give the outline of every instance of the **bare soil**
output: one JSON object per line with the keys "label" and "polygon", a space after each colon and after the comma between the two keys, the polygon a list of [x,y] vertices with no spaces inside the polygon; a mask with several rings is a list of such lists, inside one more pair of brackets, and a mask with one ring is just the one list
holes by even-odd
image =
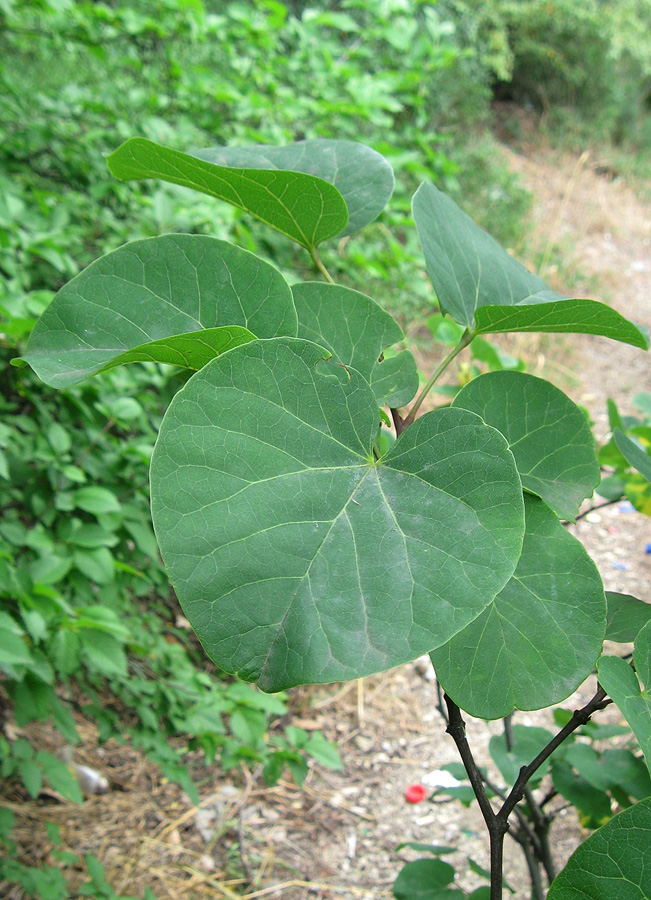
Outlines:
{"label": "bare soil", "polygon": [[[449,859],[457,868],[459,885],[467,890],[484,883],[467,869],[467,856],[488,867],[487,845],[479,810],[444,801],[409,804],[404,789],[444,763],[457,761],[456,751],[436,707],[436,689],[413,664],[355,683],[297,690],[293,706],[295,723],[308,728],[320,727],[338,743],[346,768],[340,774],[313,767],[302,791],[287,781],[267,790],[253,772],[246,777],[226,777],[217,768],[195,772],[202,789],[200,811],[135,750],[115,745],[98,748],[87,724],[87,740],[75,758],[104,772],[118,788],[77,808],[46,796],[33,803],[18,795],[9,801],[19,820],[25,847],[48,849],[41,830],[46,819],[59,821],[67,849],[95,853],[105,863],[109,880],[119,891],[140,896],[148,885],[158,898],[189,898],[281,897],[285,900],[378,900],[391,897],[391,885],[403,862],[418,855],[396,847],[403,841],[449,844],[457,850]],[[651,208],[626,183],[604,176],[602,162],[534,148],[506,152],[512,167],[534,194],[532,249],[547,258],[542,275],[560,289],[569,284],[574,295],[601,298],[635,321],[651,324]],[[535,348],[535,366],[591,410],[600,438],[607,434],[606,399],[613,396],[624,411],[629,413],[634,392],[651,389],[651,366],[646,355],[628,346],[593,337],[566,337],[559,343],[546,340]],[[651,557],[644,550],[651,537],[651,521],[616,505],[601,511],[591,523],[583,519],[574,529],[600,567],[607,589],[630,592],[650,600]],[[572,809],[559,816],[553,832],[554,851],[561,866],[584,836]],[[489,765],[488,738],[501,730],[501,723],[468,722],[469,738],[479,763]],[[506,877],[522,900],[530,895],[519,848],[511,841],[507,844]],[[550,712],[517,713],[516,722],[553,727]],[[562,706],[573,708],[591,697],[595,685],[588,683]],[[618,720],[617,711],[609,708],[603,718]]]}

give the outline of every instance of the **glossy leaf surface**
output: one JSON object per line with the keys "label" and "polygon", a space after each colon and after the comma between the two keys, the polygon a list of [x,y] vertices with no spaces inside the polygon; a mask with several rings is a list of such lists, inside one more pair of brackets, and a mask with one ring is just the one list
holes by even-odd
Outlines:
{"label": "glossy leaf surface", "polygon": [[636,638],[633,659],[635,670],[623,659],[613,656],[603,656],[599,662],[598,669],[599,682],[616,704],[631,727],[645,756],[647,766],[651,771],[651,623],[647,623],[638,633]]}
{"label": "glossy leaf surface", "polygon": [[323,351],[311,342],[285,338],[248,343],[214,360],[195,375],[175,397],[164,420],[152,460],[151,485],[154,524],[165,562],[186,614],[208,653],[223,668],[272,691],[300,683],[349,679],[397,665],[443,643],[479,614],[512,575],[520,553],[523,528],[521,489],[513,459],[502,436],[469,411],[444,409],[427,414],[405,431],[379,463],[373,461],[372,448],[379,422],[377,403],[369,384],[354,370],[323,359]]}
{"label": "glossy leaf surface", "polygon": [[428,271],[434,285],[442,310],[464,326],[480,333],[515,331],[571,332],[599,334],[646,349],[649,337],[611,308],[594,300],[568,299],[550,290],[541,278],[531,273],[473,220],[449,197],[430,184],[423,183],[413,197],[413,212]]}
{"label": "glossy leaf surface", "polygon": [[204,235],[167,235],[131,243],[95,261],[59,291],[34,328],[24,357],[45,382],[56,387],[68,386],[94,373],[131,361],[153,360],[198,368],[212,356],[257,336],[264,337],[296,333],[297,323],[291,290],[278,271],[249,252]]}
{"label": "glossy leaf surface", "polygon": [[405,336],[393,317],[370,298],[360,292],[339,286],[316,282],[295,284],[292,288],[298,319],[298,337],[311,341],[331,351],[336,361],[355,369],[370,383],[379,405],[404,406],[416,395],[419,383],[417,368],[413,355],[408,351],[379,361],[384,351]]}
{"label": "glossy leaf surface", "polygon": [[651,900],[651,800],[643,800],[634,806],[621,812],[587,839],[574,853],[563,870],[552,883],[548,895],[548,900],[639,900]]}
{"label": "glossy leaf surface", "polygon": [[341,236],[349,235],[361,229],[375,219],[388,203],[394,189],[394,177],[393,170],[385,158],[368,146],[354,141],[327,139],[312,139],[283,146],[217,147],[194,151],[192,155],[209,162],[221,166],[301,172],[316,176],[334,185],[345,200],[349,216],[347,226],[341,231]]}
{"label": "glossy leaf surface", "polygon": [[606,592],[608,606],[606,640],[626,643],[635,641],[638,633],[644,625],[651,620],[651,605],[637,598],[630,595],[611,592]]}
{"label": "glossy leaf surface", "polygon": [[131,138],[123,144],[107,158],[109,169],[114,176],[122,180],[153,178],[191,188],[219,199],[248,212],[310,250],[323,241],[342,233],[348,222],[348,209],[342,196],[335,186],[320,178],[300,172],[220,166],[142,138]]}
{"label": "glossy leaf surface", "polygon": [[600,479],[600,469],[596,456],[594,439],[584,414],[563,392],[545,380],[523,373],[504,371],[482,375],[466,385],[452,403],[475,412],[505,435],[514,454],[524,489],[541,497],[561,517],[573,521],[583,500],[592,494]]}
{"label": "glossy leaf surface", "polygon": [[591,671],[601,651],[605,624],[606,603],[599,573],[583,546],[565,530],[551,510],[537,498],[525,494],[526,528],[522,554],[514,575],[492,604],[449,642],[430,654],[438,677],[445,690],[459,706],[473,716],[490,719],[505,717],[515,708],[527,710],[547,707],[562,700],[574,691]]}

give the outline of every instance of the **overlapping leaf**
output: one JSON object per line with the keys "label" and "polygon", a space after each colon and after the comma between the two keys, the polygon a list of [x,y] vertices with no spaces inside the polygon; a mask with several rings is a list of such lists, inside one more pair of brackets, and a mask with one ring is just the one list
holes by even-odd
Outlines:
{"label": "overlapping leaf", "polygon": [[323,351],[311,342],[282,338],[248,343],[210,362],[176,395],[163,422],[153,458],[151,479],[153,520],[165,562],[184,609],[209,655],[223,668],[272,691],[300,683],[349,679],[396,665],[445,642],[481,612],[512,575],[520,553],[523,528],[521,489],[513,458],[503,437],[467,410],[445,409],[427,414],[406,430],[381,461],[373,461],[372,447],[380,417],[371,387],[356,371],[323,359]]}
{"label": "overlapping leaf", "polygon": [[551,510],[538,498],[525,494],[526,528],[522,554],[514,575],[490,606],[445,645],[430,654],[441,684],[456,703],[473,716],[490,719],[505,717],[515,708],[528,710],[542,708],[561,701],[575,690],[591,671],[600,653],[605,629],[606,603],[599,573],[583,546],[565,530]]}
{"label": "overlapping leaf", "polygon": [[62,388],[95,373],[127,362],[151,360],[199,368],[209,359],[256,336],[265,337],[296,333],[297,323],[291,290],[278,271],[249,252],[210,237],[194,235],[168,235],[130,243],[97,260],[60,290],[33,330],[24,358],[47,384]]}
{"label": "overlapping leaf", "polygon": [[295,284],[292,288],[298,319],[298,336],[328,349],[337,361],[358,371],[371,385],[379,405],[404,406],[416,395],[419,382],[415,359],[409,350],[383,360],[383,351],[404,337],[402,330],[391,316],[370,298],[359,292],[344,287],[315,282]]}
{"label": "overlapping leaf", "polygon": [[600,468],[596,457],[594,440],[584,414],[565,394],[547,381],[523,373],[504,371],[485,374],[470,382],[455,398],[454,405],[472,410],[505,435],[514,454],[524,488],[540,497],[562,517],[573,521],[584,498],[591,496],[600,479]]}
{"label": "overlapping leaf", "polygon": [[[598,665],[599,682],[618,707],[631,727],[645,756],[647,766],[651,771],[651,621],[639,631],[635,640],[633,659],[635,670],[623,659],[613,656],[603,656]],[[643,686],[639,684],[638,677],[641,681]]]}
{"label": "overlapping leaf", "polygon": [[606,595],[608,607],[606,639],[617,642],[634,642],[638,633],[651,619],[651,604],[645,602],[630,595],[611,592],[607,592]]}
{"label": "overlapping leaf", "polygon": [[217,198],[250,213],[310,250],[325,240],[341,233],[348,224],[348,208],[338,189],[322,178],[300,172],[288,172],[277,169],[237,168],[216,165],[186,153],[170,149],[146,139],[132,137],[109,156],[107,160],[111,174],[122,180],[154,178],[191,188]]}
{"label": "overlapping leaf", "polygon": [[552,883],[548,895],[548,900],[639,900],[651,900],[651,799],[641,801],[634,806],[621,812],[587,839],[574,853],[563,870]]}
{"label": "overlapping leaf", "polygon": [[364,144],[346,140],[324,139],[313,139],[282,146],[259,145],[248,147],[216,147],[192,152],[194,156],[220,166],[300,172],[316,176],[334,185],[344,198],[348,209],[348,223],[341,233],[343,237],[360,230],[375,219],[388,203],[394,189],[394,175],[391,166],[383,156]]}
{"label": "overlapping leaf", "polygon": [[428,270],[436,291],[442,311],[452,316],[456,321],[479,334],[509,331],[573,332],[602,335],[646,349],[649,343],[648,336],[614,310],[599,301],[566,298],[550,290],[542,279],[532,274],[461,210],[453,200],[430,184],[422,184],[413,198],[413,212]]}

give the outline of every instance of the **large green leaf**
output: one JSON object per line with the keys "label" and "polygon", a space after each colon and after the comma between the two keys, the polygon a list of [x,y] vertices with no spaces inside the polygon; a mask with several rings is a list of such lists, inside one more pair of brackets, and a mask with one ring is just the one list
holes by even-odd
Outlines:
{"label": "large green leaf", "polygon": [[651,799],[641,801],[631,808],[621,812],[587,839],[574,853],[563,870],[552,883],[548,895],[548,900],[651,900]]}
{"label": "large green leaf", "polygon": [[606,640],[626,643],[635,641],[638,633],[644,625],[651,620],[651,605],[631,595],[608,592],[606,594],[608,606]]}
{"label": "large green leaf", "polygon": [[[611,656],[602,657],[598,665],[599,682],[619,708],[632,729],[645,756],[647,766],[651,771],[651,621],[637,633],[633,657],[635,672],[628,663],[619,657]],[[639,683],[638,678],[642,681],[643,687]]]}
{"label": "large green leaf", "polygon": [[132,361],[152,360],[199,368],[211,357],[253,338],[296,333],[297,322],[291,290],[278,271],[249,252],[205,235],[167,235],[128,244],[92,263],[59,291],[34,328],[24,357],[46,383],[63,388],[96,372]]}
{"label": "large green leaf", "polygon": [[295,284],[292,288],[298,319],[298,337],[311,341],[330,350],[337,361],[356,369],[371,385],[379,405],[404,406],[414,397],[418,389],[419,381],[415,359],[409,350],[380,361],[385,350],[404,337],[402,330],[391,316],[370,298],[359,292],[344,287],[316,282]]}
{"label": "large green leaf", "polygon": [[483,375],[470,382],[456,397],[452,404],[475,412],[505,435],[514,454],[524,488],[542,498],[559,516],[573,521],[583,500],[592,494],[600,479],[600,469],[596,456],[594,439],[584,414],[563,392],[545,380],[519,372],[502,371]]}
{"label": "large green leaf", "polygon": [[281,171],[277,169],[237,168],[216,165],[186,153],[170,149],[146,139],[132,138],[123,144],[106,159],[112,174],[122,180],[154,178],[191,188],[210,195],[248,212],[310,250],[325,240],[341,233],[348,224],[348,208],[338,189],[322,178],[300,172]]}
{"label": "large green leaf", "polygon": [[628,463],[638,471],[647,481],[651,482],[651,456],[642,449],[629,437],[619,429],[615,429],[614,437],[616,444]]}
{"label": "large green leaf", "polygon": [[343,237],[358,231],[375,219],[388,203],[394,189],[394,176],[392,167],[383,156],[364,144],[346,140],[324,139],[312,139],[283,146],[217,147],[193,151],[194,156],[220,166],[300,172],[316,176],[334,185],[343,197],[348,209],[348,223],[341,233]]}
{"label": "large green leaf", "polygon": [[430,654],[438,677],[445,690],[457,704],[473,716],[489,719],[504,717],[515,708],[528,710],[546,707],[562,700],[574,691],[592,670],[601,651],[605,625],[606,603],[599,573],[583,546],[565,530],[551,510],[538,498],[525,494],[526,528],[522,554],[514,575],[488,608],[445,645]]}
{"label": "large green leaf", "polygon": [[517,331],[573,332],[599,334],[646,349],[649,337],[610,307],[593,300],[568,299],[550,290],[542,279],[532,274],[462,210],[452,199],[429,183],[420,186],[413,198],[413,212],[428,270],[436,291],[442,311],[477,333]]}
{"label": "large green leaf", "polygon": [[373,460],[372,448],[379,422],[377,403],[369,384],[354,370],[323,359],[323,351],[309,341],[283,338],[249,343],[217,358],[197,373],[175,397],[165,417],[153,456],[151,478],[153,519],[164,560],[185,612],[210,656],[223,668],[272,691],[300,683],[349,679],[394,666],[446,641],[482,611],[513,573],[520,553],[523,530],[521,487],[513,459],[503,437],[467,410],[444,409],[425,415],[403,433],[380,463]]}

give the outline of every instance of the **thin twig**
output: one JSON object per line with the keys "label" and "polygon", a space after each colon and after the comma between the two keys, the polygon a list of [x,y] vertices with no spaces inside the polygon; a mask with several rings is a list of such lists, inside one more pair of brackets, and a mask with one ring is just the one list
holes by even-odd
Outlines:
{"label": "thin twig", "polygon": [[575,711],[568,722],[540,752],[531,763],[521,768],[519,774],[513,787],[497,816],[501,820],[506,822],[517,803],[523,798],[525,787],[532,776],[566,738],[578,728],[587,723],[595,712],[604,708],[612,702],[602,687],[598,685],[598,689],[593,697],[583,708]]}

